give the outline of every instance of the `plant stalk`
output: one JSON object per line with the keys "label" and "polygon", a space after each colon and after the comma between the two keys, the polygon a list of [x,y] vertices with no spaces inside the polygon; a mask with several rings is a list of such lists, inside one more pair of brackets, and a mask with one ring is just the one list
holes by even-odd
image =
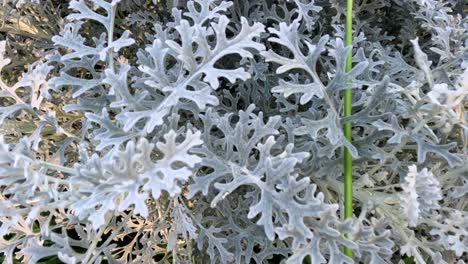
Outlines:
{"label": "plant stalk", "polygon": [[[352,157],[348,149],[349,148],[344,147],[344,217],[349,218],[353,216],[353,209],[352,202],[353,198],[352,179]],[[352,46],[352,16],[353,0],[347,0],[346,17],[346,31],[345,42],[346,46]],[[352,108],[352,89],[346,89],[344,93],[344,116],[346,117],[351,116]],[[344,134],[346,139],[350,142],[352,141],[352,128],[350,122],[346,122],[344,125]],[[347,55],[346,66],[345,70],[348,72],[352,69],[352,48]],[[344,252],[348,257],[352,258],[352,252],[350,248],[344,247]]]}

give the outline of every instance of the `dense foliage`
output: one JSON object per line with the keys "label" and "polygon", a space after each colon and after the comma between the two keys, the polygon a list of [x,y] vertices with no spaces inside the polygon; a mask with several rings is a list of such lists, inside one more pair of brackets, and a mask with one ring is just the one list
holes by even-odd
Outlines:
{"label": "dense foliage", "polygon": [[[463,0],[355,0],[352,71],[345,72],[346,55],[352,48],[344,46],[344,0],[265,0],[261,1],[223,0],[74,0],[68,1],[4,0],[0,8],[0,232],[0,252],[4,263],[282,263],[411,263],[464,263],[468,257],[468,20]],[[343,146],[348,148],[354,159],[354,219],[343,220]],[[353,92],[352,116],[343,117],[343,91],[350,87]],[[341,129],[344,122],[353,122],[353,142],[346,140]],[[342,252],[345,246],[353,251],[353,260]]]}

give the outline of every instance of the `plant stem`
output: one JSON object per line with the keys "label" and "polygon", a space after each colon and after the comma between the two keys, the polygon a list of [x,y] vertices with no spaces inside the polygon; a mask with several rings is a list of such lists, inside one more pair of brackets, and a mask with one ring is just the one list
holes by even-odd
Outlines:
{"label": "plant stem", "polygon": [[[108,44],[109,47],[111,45],[113,41],[114,27],[115,19],[115,15],[117,8],[117,4],[113,4],[112,7],[110,17],[111,17],[109,29]],[[113,71],[114,71],[114,67],[113,48],[110,48],[108,51],[109,60],[108,67]]]}
{"label": "plant stem", "polygon": [[60,165],[54,164],[47,162],[39,160],[38,159],[37,163],[43,167],[54,170],[66,173],[72,175],[76,174],[77,172],[76,170],[72,168],[66,167]]}
{"label": "plant stem", "polygon": [[[348,149],[345,146],[344,151],[344,217],[349,218],[353,216],[353,212],[352,201],[353,197],[352,180],[352,157]],[[346,31],[345,42],[346,46],[352,46],[352,16],[353,0],[347,0],[346,21]],[[351,89],[346,89],[344,96],[344,116],[346,117],[351,115],[352,105],[352,93]],[[352,140],[352,129],[350,121],[344,124],[344,134],[346,139],[351,142]],[[346,72],[350,71],[352,67],[352,48],[347,55],[346,66]],[[344,254],[352,258],[352,252],[349,248],[345,247]]]}

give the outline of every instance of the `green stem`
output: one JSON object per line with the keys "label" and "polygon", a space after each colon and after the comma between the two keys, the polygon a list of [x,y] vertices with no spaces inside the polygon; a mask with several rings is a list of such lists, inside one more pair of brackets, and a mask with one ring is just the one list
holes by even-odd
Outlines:
{"label": "green stem", "polygon": [[[344,217],[349,218],[353,216],[353,212],[352,201],[353,197],[352,180],[352,157],[348,149],[345,146],[344,151]],[[346,21],[346,33],[345,42],[346,46],[352,46],[352,16],[353,0],[347,0]],[[344,96],[344,116],[346,117],[351,115],[352,107],[352,93],[351,89],[346,89]],[[344,123],[344,134],[347,140],[351,142],[352,140],[352,131],[351,122]],[[346,65],[346,72],[350,71],[352,67],[352,51],[351,49],[347,56]],[[344,253],[352,259],[352,250],[346,247],[345,246]]]}

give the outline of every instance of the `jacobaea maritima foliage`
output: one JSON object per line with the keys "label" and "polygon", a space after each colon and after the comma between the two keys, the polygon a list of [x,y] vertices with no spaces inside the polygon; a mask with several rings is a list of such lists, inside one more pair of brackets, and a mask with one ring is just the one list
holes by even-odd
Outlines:
{"label": "jacobaea maritima foliage", "polygon": [[[353,14],[353,46],[344,45],[345,0],[265,0],[261,1],[221,0],[73,0],[69,1],[3,0],[0,7],[0,259],[5,263],[403,263],[464,263],[468,258],[468,124],[467,113],[468,75],[468,8],[459,0],[355,0]],[[343,219],[343,150],[346,146],[353,158],[353,218]],[[352,88],[352,115],[343,116],[343,91]],[[345,122],[352,122],[352,142],[348,141],[341,130]],[[345,71],[346,55],[352,51],[352,70]],[[342,252],[346,246],[352,253],[352,259]]]}

